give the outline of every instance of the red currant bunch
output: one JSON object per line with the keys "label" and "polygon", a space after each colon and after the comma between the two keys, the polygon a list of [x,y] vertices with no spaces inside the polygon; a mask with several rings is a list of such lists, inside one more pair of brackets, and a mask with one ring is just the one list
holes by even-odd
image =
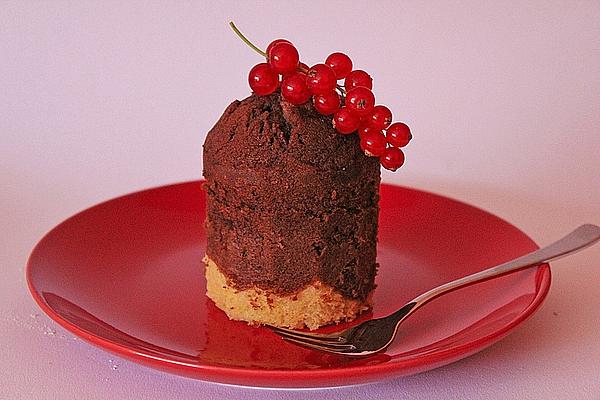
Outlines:
{"label": "red currant bunch", "polygon": [[253,92],[260,96],[269,95],[279,88],[283,99],[294,105],[304,104],[312,99],[316,111],[323,115],[331,115],[334,128],[341,134],[346,135],[359,131],[360,147],[367,156],[377,157],[384,168],[394,171],[403,165],[405,157],[401,148],[407,145],[412,138],[410,128],[402,122],[392,123],[392,113],[388,107],[375,104],[375,97],[372,91],[373,81],[368,73],[359,69],[353,69],[353,62],[346,54],[339,52],[332,53],[326,58],[325,63],[319,63],[309,67],[300,61],[299,53],[293,44],[285,39],[277,39],[271,42],[264,53],[252,43],[230,22],[231,27],[245,43],[266,58],[266,62],[255,65],[249,72],[248,81]]}

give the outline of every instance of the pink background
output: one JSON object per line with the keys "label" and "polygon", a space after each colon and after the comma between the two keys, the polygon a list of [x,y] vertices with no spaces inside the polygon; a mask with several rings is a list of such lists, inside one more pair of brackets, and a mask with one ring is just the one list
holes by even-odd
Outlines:
{"label": "pink background", "polygon": [[31,300],[24,281],[24,264],[31,249],[42,234],[66,217],[97,202],[139,189],[201,177],[201,146],[205,134],[231,100],[247,96],[246,73],[260,59],[234,36],[226,24],[231,18],[262,47],[275,37],[291,38],[308,64],[323,60],[331,51],[347,51],[357,66],[372,72],[377,98],[413,127],[415,139],[407,149],[407,164],[397,174],[384,173],[384,180],[436,192],[480,206],[514,223],[543,245],[585,221],[600,224],[600,5],[597,1],[459,2],[331,2],[324,4],[307,1],[281,4],[274,2],[61,2],[3,1],[0,5],[0,297],[0,398],[127,399],[217,398],[350,399],[379,398],[432,399],[459,398],[598,399],[600,395],[600,302],[598,298],[600,245],[553,264],[554,281],[549,297],[540,311],[505,340],[466,360],[420,375],[366,386],[304,392],[269,391],[226,387],[165,374],[119,359],[78,340],[45,317]]}

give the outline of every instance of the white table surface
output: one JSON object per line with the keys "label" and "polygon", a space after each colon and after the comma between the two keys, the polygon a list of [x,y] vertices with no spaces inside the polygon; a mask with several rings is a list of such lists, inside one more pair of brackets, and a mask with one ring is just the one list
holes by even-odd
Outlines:
{"label": "white table surface", "polygon": [[335,2],[322,5],[308,1],[285,5],[274,2],[255,3],[94,1],[38,2],[21,0],[0,2],[0,399],[273,399],[393,399],[509,399],[600,399],[600,245],[552,264],[553,284],[543,308],[504,340],[468,359],[419,375],[360,387],[307,391],[272,391],[228,387],[174,376],[124,361],[77,339],[44,316],[28,294],[23,269],[31,248],[46,231],[73,213],[106,199],[146,187],[201,178],[201,142],[230,100],[247,96],[246,73],[260,59],[233,36],[226,24],[230,17],[260,45],[280,36],[292,39],[309,65],[325,58],[330,52],[343,50],[374,76],[376,97],[412,126],[415,140],[407,149],[407,164],[396,174],[384,173],[383,180],[440,193],[484,208],[519,226],[540,244],[546,244],[583,222],[600,223],[600,5],[597,1],[459,2]]}

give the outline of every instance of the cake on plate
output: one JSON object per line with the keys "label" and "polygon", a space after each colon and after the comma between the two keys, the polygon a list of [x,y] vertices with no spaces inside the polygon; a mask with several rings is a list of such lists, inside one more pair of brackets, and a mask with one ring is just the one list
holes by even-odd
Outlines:
{"label": "cake on plate", "polygon": [[[324,325],[352,319],[369,308],[375,285],[380,163],[397,169],[405,158],[399,148],[390,146],[382,131],[391,124],[391,114],[385,106],[375,106],[370,87],[358,86],[358,99],[351,98],[356,90],[348,85],[348,77],[355,72],[343,65],[345,71],[330,62],[308,68],[292,57],[291,67],[278,65],[275,60],[288,62],[291,43],[280,39],[268,47],[269,61],[258,65],[250,71],[249,82],[254,94],[242,100],[231,103],[206,137],[203,150],[203,168],[207,198],[206,231],[207,235],[206,264],[207,296],[232,319],[282,327],[315,329]],[[346,78],[346,89],[336,86],[340,75]],[[333,85],[324,81],[328,73],[334,74]],[[354,134],[360,127],[361,135]]]}
{"label": "cake on plate", "polygon": [[331,121],[317,113],[311,104],[298,106],[288,103],[276,92],[268,96],[253,96],[232,103],[208,135],[204,145],[204,173],[208,198],[206,227],[208,239],[206,265],[208,296],[233,319],[279,326],[312,328],[353,317],[368,307],[376,270],[376,244],[380,171],[378,159],[362,155],[356,135],[341,136],[331,125]]}

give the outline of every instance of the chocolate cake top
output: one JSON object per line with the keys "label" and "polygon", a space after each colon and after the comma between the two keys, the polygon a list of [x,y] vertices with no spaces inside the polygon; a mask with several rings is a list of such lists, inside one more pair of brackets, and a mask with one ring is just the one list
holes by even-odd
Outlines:
{"label": "chocolate cake top", "polygon": [[332,127],[331,118],[318,114],[312,104],[293,105],[282,100],[278,92],[268,96],[259,96],[253,95],[241,101],[234,101],[226,110],[213,129],[209,132],[204,145],[205,174],[206,166],[217,165],[246,169],[272,167],[287,165],[292,160],[325,171],[342,169],[361,160],[375,162],[363,154],[358,144],[358,135],[341,135]]}

